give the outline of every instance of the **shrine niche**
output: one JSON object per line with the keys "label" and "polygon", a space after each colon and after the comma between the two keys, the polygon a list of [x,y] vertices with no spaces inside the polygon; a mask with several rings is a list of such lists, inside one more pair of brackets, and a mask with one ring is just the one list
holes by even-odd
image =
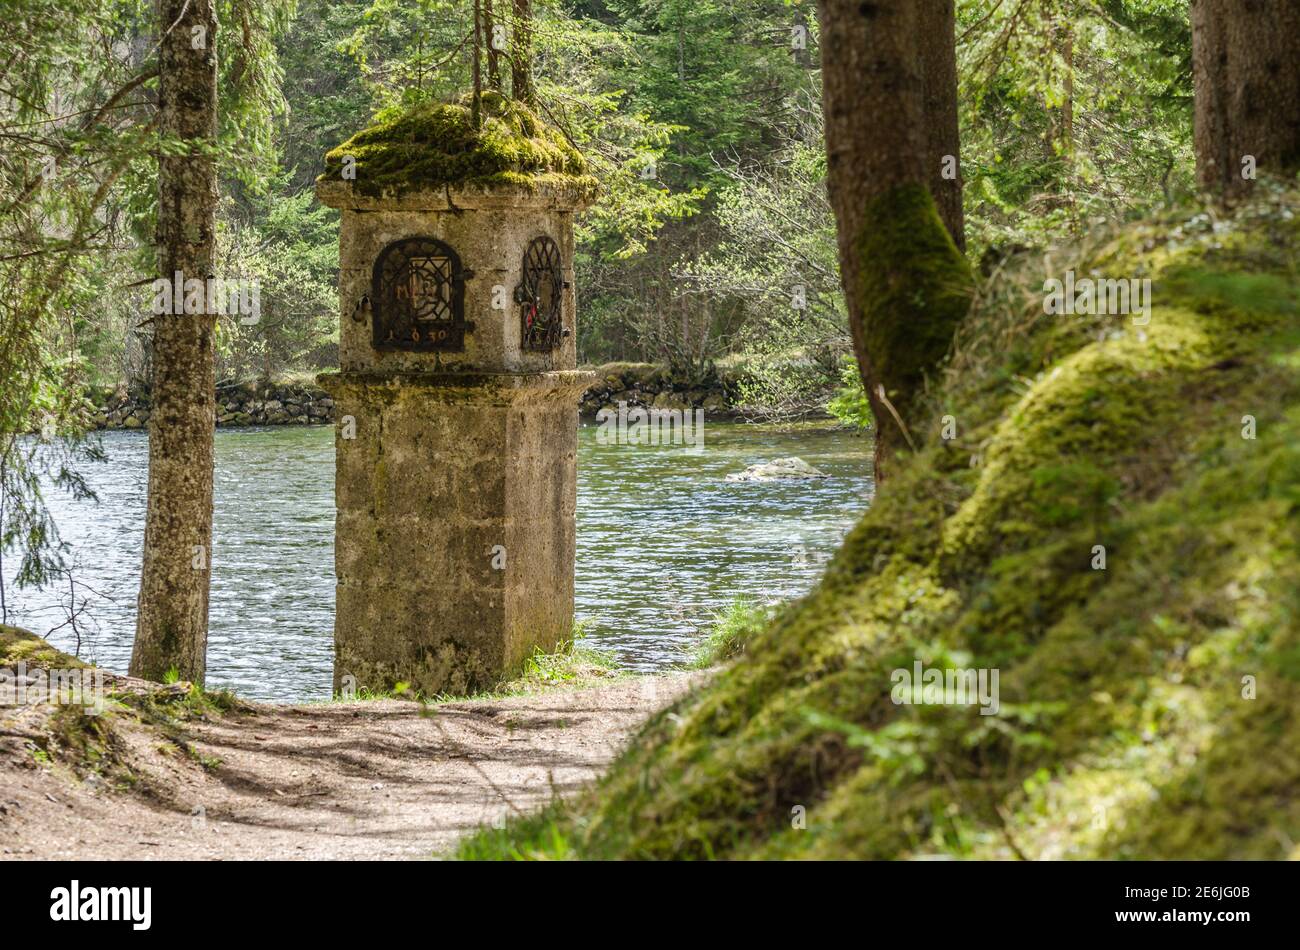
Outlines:
{"label": "shrine niche", "polygon": [[473,329],[464,316],[466,273],[456,252],[446,244],[434,238],[418,237],[395,242],[384,249],[375,263],[371,294],[372,341],[374,348],[417,351],[460,351],[464,349],[466,331]]}
{"label": "shrine niche", "polygon": [[569,331],[563,324],[563,310],[564,290],[569,286],[565,279],[559,248],[554,240],[546,235],[530,241],[522,263],[520,284],[516,287],[515,298],[520,305],[520,336],[522,349],[538,352],[549,352],[557,348]]}

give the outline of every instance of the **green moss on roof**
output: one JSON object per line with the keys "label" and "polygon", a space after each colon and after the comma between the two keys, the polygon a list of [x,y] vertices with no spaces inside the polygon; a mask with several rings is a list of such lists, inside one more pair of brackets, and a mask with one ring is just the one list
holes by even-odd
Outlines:
{"label": "green moss on roof", "polygon": [[422,189],[470,185],[519,185],[530,188],[543,184],[572,187],[589,196],[594,195],[598,182],[588,174],[585,159],[561,133],[541,121],[528,108],[492,92],[483,95],[481,128],[474,129],[468,98],[458,103],[425,103],[392,116],[382,116],[377,124],[362,131],[326,154],[326,169],[321,181],[341,181],[345,155],[355,159],[354,189],[369,196],[394,195]]}

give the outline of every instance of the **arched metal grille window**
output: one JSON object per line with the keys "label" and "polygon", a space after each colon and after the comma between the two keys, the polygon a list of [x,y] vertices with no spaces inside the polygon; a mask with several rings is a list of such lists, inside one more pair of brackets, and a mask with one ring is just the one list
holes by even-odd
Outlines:
{"label": "arched metal grille window", "polygon": [[522,280],[515,293],[516,302],[520,304],[521,345],[524,350],[548,352],[557,348],[569,331],[562,325],[564,276],[559,247],[551,237],[543,236],[531,241],[524,254],[522,269]]}
{"label": "arched metal grille window", "polygon": [[374,266],[371,300],[373,311],[373,346],[380,350],[463,351],[465,333],[473,327],[464,319],[464,281],[471,274],[462,267],[459,257],[451,247],[433,238],[419,237],[395,242],[381,252]]}

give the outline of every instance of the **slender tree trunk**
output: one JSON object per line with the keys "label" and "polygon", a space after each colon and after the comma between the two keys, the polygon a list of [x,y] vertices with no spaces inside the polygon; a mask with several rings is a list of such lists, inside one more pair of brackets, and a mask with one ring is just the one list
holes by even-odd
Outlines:
{"label": "slender tree trunk", "polygon": [[958,248],[965,250],[963,199],[963,181],[961,171],[957,89],[958,81],[955,38],[955,13],[953,0],[917,0],[918,31],[916,35],[923,89],[923,127],[930,188],[943,221]]}
{"label": "slender tree trunk", "polygon": [[472,99],[472,121],[474,129],[479,129],[481,125],[482,79],[482,59],[483,25],[481,6],[481,0],[473,0],[473,28],[472,73],[473,92]]}
{"label": "slender tree trunk", "polygon": [[808,45],[810,40],[806,10],[803,6],[795,6],[793,9],[794,25],[801,30],[802,43],[794,48],[793,52],[795,61],[799,66],[807,68],[812,64]]}
{"label": "slender tree trunk", "polygon": [[686,83],[684,37],[684,28],[679,15],[679,22],[677,32],[677,76],[679,83]]}
{"label": "slender tree trunk", "polygon": [[[955,103],[938,102],[940,82],[923,74],[924,65],[948,57],[920,55],[919,33],[934,23],[916,0],[819,0],[829,195],[836,216],[840,261],[855,351],[876,423],[877,479],[885,476],[895,454],[926,439],[916,401],[925,379],[944,359],[957,324],[969,308],[971,271],[938,212],[931,188],[935,187],[934,149],[956,155],[955,130],[930,138],[926,90],[935,89],[934,110],[955,117]],[[955,99],[955,74],[948,93]]]}
{"label": "slender tree trunk", "polygon": [[493,0],[484,0],[483,10],[485,34],[487,38],[487,57],[488,85],[491,90],[501,92],[500,51],[496,45],[496,22],[495,18]]}
{"label": "slender tree trunk", "polygon": [[1195,146],[1198,182],[1203,189],[1230,197],[1244,193],[1252,186],[1252,170],[1290,176],[1300,169],[1300,41],[1300,4],[1293,0],[1191,0],[1195,107]]}
{"label": "slender tree trunk", "polygon": [[512,97],[517,101],[532,106],[535,100],[532,71],[532,43],[531,0],[513,0],[513,24],[511,42]]}
{"label": "slender tree trunk", "polygon": [[[204,682],[212,530],[215,316],[207,312],[206,299],[200,313],[164,313],[154,317],[152,414],[150,419],[148,502],[136,639],[129,671],[134,675],[157,680],[174,668],[184,680]],[[159,125],[161,133],[204,148],[215,141],[217,92],[216,25],[213,0],[157,0],[160,32]],[[183,155],[159,154],[158,257],[162,278],[204,281],[213,274],[217,188],[214,160],[195,149]]]}
{"label": "slender tree trunk", "polygon": [[1071,179],[1073,176],[1074,130],[1074,63],[1075,45],[1073,24],[1067,17],[1060,26],[1060,51],[1064,66],[1063,92],[1064,98],[1061,108],[1060,138],[1070,160]]}

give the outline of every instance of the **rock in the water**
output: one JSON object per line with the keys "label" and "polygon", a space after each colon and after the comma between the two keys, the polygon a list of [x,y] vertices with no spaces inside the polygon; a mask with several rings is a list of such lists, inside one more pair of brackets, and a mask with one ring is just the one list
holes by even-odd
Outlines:
{"label": "rock in the water", "polygon": [[805,479],[824,478],[829,476],[797,457],[786,457],[750,466],[740,473],[733,473],[726,476],[726,481],[767,481],[789,479]]}

